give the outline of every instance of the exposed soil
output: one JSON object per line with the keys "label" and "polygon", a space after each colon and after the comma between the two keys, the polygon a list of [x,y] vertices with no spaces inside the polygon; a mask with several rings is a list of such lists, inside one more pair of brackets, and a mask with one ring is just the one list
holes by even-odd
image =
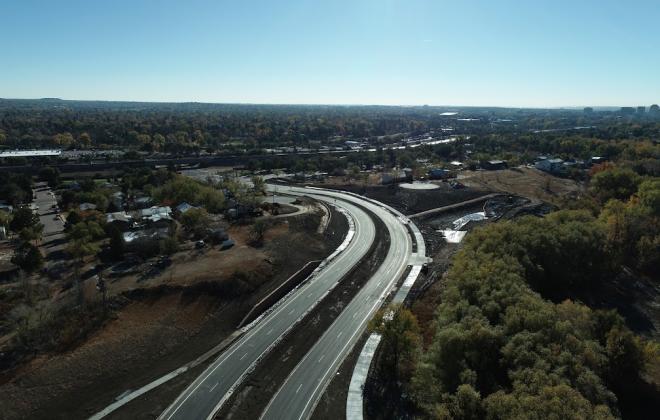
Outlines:
{"label": "exposed soil", "polygon": [[485,189],[495,192],[502,192],[525,197],[534,201],[541,201],[556,204],[561,204],[561,198],[567,195],[580,193],[582,187],[572,179],[559,178],[533,168],[521,167],[504,170],[490,171],[463,171],[459,176],[459,181],[469,187]]}
{"label": "exposed soil", "polygon": [[[269,232],[263,247],[221,251],[211,250],[177,261],[161,275],[139,284],[147,293],[135,291],[135,286],[116,291],[124,302],[113,318],[81,344],[65,353],[40,356],[18,369],[0,387],[1,418],[68,419],[85,418],[109,404],[118,396],[128,390],[136,389],[196,358],[210,349],[231,333],[253,304],[310,260],[323,258],[333,251],[343,239],[347,225],[344,216],[333,217],[325,237],[315,233],[321,216],[311,213],[295,217]],[[123,407],[112,418],[151,418],[160,413],[204,366],[202,365]],[[257,287],[254,292],[229,300],[212,287],[200,287],[231,276],[233,270],[250,269]],[[247,253],[255,259],[245,264]],[[240,232],[234,232],[234,237],[240,237]]]}
{"label": "exposed soil", "polygon": [[376,229],[376,238],[363,263],[357,266],[315,309],[311,311],[291,333],[265,357],[237,390],[236,392],[217,414],[215,418],[232,419],[257,419],[274,394],[294,368],[341,312],[377,268],[389,249],[389,236],[385,227],[380,220],[375,219]]}
{"label": "exposed soil", "polygon": [[330,187],[361,194],[391,206],[405,214],[412,214],[465,201],[485,195],[491,192],[489,189],[481,187],[460,189],[452,189],[448,183],[438,182],[439,188],[432,190],[414,190],[402,188],[397,185],[379,186],[367,186],[355,184],[341,185],[319,185],[322,187]]}

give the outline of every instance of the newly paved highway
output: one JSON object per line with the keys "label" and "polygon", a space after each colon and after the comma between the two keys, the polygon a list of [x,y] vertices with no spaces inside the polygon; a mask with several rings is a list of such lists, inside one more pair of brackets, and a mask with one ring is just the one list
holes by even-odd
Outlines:
{"label": "newly paved highway", "polygon": [[[365,212],[337,194],[336,197],[315,196],[342,208],[350,214],[354,221],[354,236],[346,248],[312,279],[289,296],[271,312],[264,316],[235,343],[231,346],[194,381],[159,418],[164,419],[209,419],[231,395],[235,388],[265,354],[320,300],[327,294],[330,289],[365,256],[375,237],[375,227],[372,220]],[[397,253],[396,261],[387,262],[385,271],[399,272],[404,269],[398,265],[409,251],[410,240],[396,237],[404,241],[405,245]],[[287,192],[293,194],[308,194],[310,190],[278,186],[278,192]],[[370,294],[362,296],[363,302],[371,307],[380,285]],[[346,337],[334,344],[343,346],[356,329],[344,331]],[[354,319],[363,319],[367,312],[360,312]],[[352,328],[350,322],[347,327]]]}
{"label": "newly paved highway", "polygon": [[335,192],[323,192],[323,194],[361,204],[382,220],[387,228],[391,239],[387,256],[380,267],[296,367],[272,399],[262,415],[262,419],[302,419],[310,417],[319,399],[345,357],[350,351],[376,310],[380,307],[385,297],[403,274],[410,263],[420,261],[412,252],[412,239],[405,224],[405,218],[395,215],[378,205],[357,197]]}

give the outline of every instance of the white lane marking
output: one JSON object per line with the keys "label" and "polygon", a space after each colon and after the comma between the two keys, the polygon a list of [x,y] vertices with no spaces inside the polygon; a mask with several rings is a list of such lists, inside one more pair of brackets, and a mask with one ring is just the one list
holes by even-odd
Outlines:
{"label": "white lane marking", "polygon": [[272,327],[266,334],[266,335],[270,335],[272,333],[273,329]]}
{"label": "white lane marking", "polygon": [[324,359],[325,355],[324,353],[319,359],[318,362],[319,363]]}
{"label": "white lane marking", "polygon": [[213,384],[213,387],[210,388],[208,392],[210,393],[211,392],[216,388],[219,383],[220,382],[216,382],[214,386]]}
{"label": "white lane marking", "polygon": [[243,356],[241,356],[239,360],[243,360],[243,358],[244,358],[248,355],[247,351]]}
{"label": "white lane marking", "polygon": [[302,384],[300,384],[296,391],[296,394],[299,392],[302,387]]}
{"label": "white lane marking", "polygon": [[338,333],[337,338],[340,338],[342,336],[343,332],[339,332],[339,335]]}

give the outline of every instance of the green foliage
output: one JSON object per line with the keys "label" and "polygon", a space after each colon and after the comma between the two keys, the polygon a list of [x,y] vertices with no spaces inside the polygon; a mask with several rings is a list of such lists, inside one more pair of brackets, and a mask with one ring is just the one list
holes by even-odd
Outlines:
{"label": "green foliage", "polygon": [[111,257],[116,260],[122,259],[124,255],[125,249],[125,245],[122,232],[115,226],[110,223],[106,228],[107,233],[109,238],[109,249]]}
{"label": "green foliage", "polygon": [[377,374],[381,380],[396,383],[402,378],[409,380],[413,372],[420,342],[419,327],[416,319],[410,310],[399,307],[389,307],[379,311],[370,323],[371,329],[381,334],[381,347],[383,351]]}
{"label": "green foliage", "polygon": [[9,204],[15,207],[32,202],[32,181],[30,175],[20,174],[16,174],[4,172],[0,172],[0,200],[5,201]]}
{"label": "green foliage", "polygon": [[179,220],[181,224],[188,232],[192,232],[198,234],[204,229],[209,227],[211,220],[206,210],[202,208],[194,208],[190,209],[180,216]]}
{"label": "green foliage", "polygon": [[501,222],[474,231],[466,238],[463,248],[454,258],[435,318],[435,333],[429,346],[424,348],[407,386],[410,390],[409,399],[425,417],[463,419],[474,418],[513,419],[615,418],[619,413],[614,390],[618,391],[617,382],[624,377],[630,381],[638,378],[645,367],[644,347],[637,337],[625,328],[621,318],[613,311],[594,311],[581,304],[567,301],[557,304],[543,299],[533,288],[556,298],[569,291],[596,284],[605,273],[599,268],[610,261],[604,224],[585,211],[560,211],[542,219],[522,218],[512,222]]}
{"label": "green foliage", "polygon": [[50,187],[53,188],[57,187],[60,181],[60,173],[57,168],[49,167],[43,167],[39,172],[39,177],[41,181],[47,182]]}
{"label": "green foliage", "polygon": [[590,188],[594,195],[603,203],[611,199],[617,199],[622,200],[627,199],[636,192],[641,179],[639,175],[630,169],[625,169],[617,167],[613,167],[595,174],[591,179],[590,184]]}
{"label": "green foliage", "polygon": [[26,272],[31,273],[40,270],[43,266],[44,259],[38,247],[28,242],[22,242],[18,247],[11,261]]}
{"label": "green foliage", "polygon": [[225,207],[225,199],[223,193],[210,186],[201,183],[190,178],[179,175],[170,181],[152,191],[152,195],[156,201],[172,205],[184,202],[205,207],[210,213],[219,213],[223,211]]}
{"label": "green foliage", "polygon": [[15,232],[19,232],[27,228],[31,228],[39,223],[39,218],[29,207],[21,207],[14,211],[11,221],[9,225],[10,229]]}

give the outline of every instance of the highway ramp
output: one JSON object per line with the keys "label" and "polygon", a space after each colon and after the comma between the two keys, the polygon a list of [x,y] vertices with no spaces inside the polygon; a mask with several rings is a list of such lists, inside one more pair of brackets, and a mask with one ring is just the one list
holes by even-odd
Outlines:
{"label": "highway ramp", "polygon": [[262,419],[305,419],[311,416],[318,401],[344,359],[366,328],[368,322],[404,273],[409,264],[418,263],[425,258],[423,254],[423,238],[420,251],[421,257],[413,253],[412,238],[408,231],[406,218],[373,201],[339,192],[318,191],[326,196],[350,201],[362,205],[383,221],[390,234],[390,246],[386,257],[380,267],[310,350],[292,372],[271,400],[262,415]]}
{"label": "highway ramp", "polygon": [[[246,375],[252,370],[262,357],[280,341],[282,337],[318,303],[367,253],[375,237],[375,227],[373,221],[365,211],[340,197],[318,196],[349,213],[354,221],[354,236],[343,252],[331,261],[309,281],[291,293],[269,313],[254,323],[243,336],[218,357],[161,415],[159,419],[202,419],[211,418],[230,396]],[[308,194],[310,190],[278,187],[278,191],[294,194]]]}

